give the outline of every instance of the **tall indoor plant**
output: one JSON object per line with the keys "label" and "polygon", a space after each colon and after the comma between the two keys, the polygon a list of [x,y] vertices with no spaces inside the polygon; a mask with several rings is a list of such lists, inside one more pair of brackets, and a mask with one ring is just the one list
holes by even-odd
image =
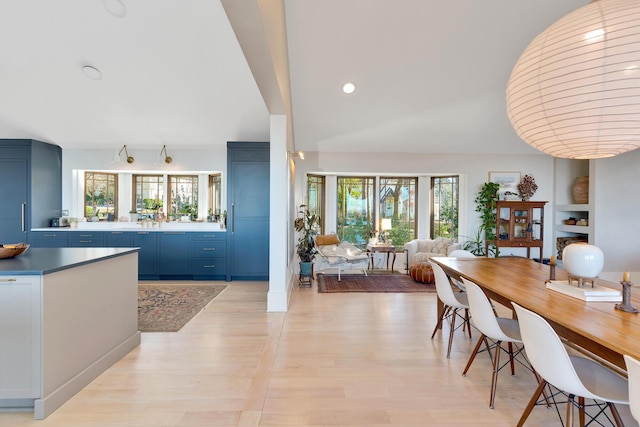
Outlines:
{"label": "tall indoor plant", "polygon": [[300,275],[310,277],[311,275],[311,266],[317,250],[314,239],[318,232],[319,220],[318,216],[310,212],[306,205],[300,205],[300,210],[297,217],[294,222],[295,231],[299,233],[297,247],[297,253],[300,259]]}
{"label": "tall indoor plant", "polygon": [[463,247],[477,255],[496,255],[493,243],[496,237],[496,204],[498,200],[499,183],[487,182],[483,184],[474,201],[476,204],[476,212],[480,212],[481,224],[473,239],[466,242]]}

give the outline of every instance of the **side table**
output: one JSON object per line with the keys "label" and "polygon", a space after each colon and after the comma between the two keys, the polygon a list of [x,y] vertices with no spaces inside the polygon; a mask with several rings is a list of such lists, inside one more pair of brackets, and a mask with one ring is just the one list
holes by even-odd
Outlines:
{"label": "side table", "polygon": [[386,267],[389,268],[389,263],[390,255],[393,254],[393,259],[391,265],[391,271],[394,272],[394,265],[396,258],[396,250],[395,246],[391,245],[379,244],[371,245],[373,244],[367,244],[367,250],[370,254],[371,269],[373,270],[375,268],[374,259],[374,255],[376,252],[387,253],[387,262]]}

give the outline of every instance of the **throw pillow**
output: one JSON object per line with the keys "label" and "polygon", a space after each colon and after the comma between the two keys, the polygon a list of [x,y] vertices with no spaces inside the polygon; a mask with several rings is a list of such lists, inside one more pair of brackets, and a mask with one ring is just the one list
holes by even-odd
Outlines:
{"label": "throw pillow", "polygon": [[445,238],[441,237],[437,237],[434,242],[433,248],[433,252],[446,254],[448,246],[449,246],[453,243],[453,239]]}
{"label": "throw pillow", "polygon": [[329,245],[336,245],[340,243],[337,235],[335,234],[331,234],[329,235],[317,235],[315,239],[318,246]]}
{"label": "throw pillow", "polygon": [[419,240],[417,243],[417,252],[432,252],[433,244],[434,242],[431,240]]}

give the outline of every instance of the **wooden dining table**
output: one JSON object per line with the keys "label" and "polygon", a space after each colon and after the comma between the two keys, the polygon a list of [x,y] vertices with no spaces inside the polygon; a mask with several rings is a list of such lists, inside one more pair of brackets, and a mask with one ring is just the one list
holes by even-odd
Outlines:
{"label": "wooden dining table", "polygon": [[[586,302],[546,288],[545,283],[550,277],[550,267],[527,258],[515,257],[489,258],[480,257],[467,259],[443,257],[434,257],[430,259],[440,266],[451,277],[458,279],[463,277],[479,285],[485,292],[489,298],[509,308],[513,302],[538,314],[545,318],[559,335],[575,345],[623,370],[625,366],[623,355],[627,354],[640,360],[640,315],[616,310],[614,302]],[[631,288],[631,304],[640,310],[640,288]],[[596,279],[596,284],[621,290],[621,284]],[[556,268],[556,280],[568,280],[566,271]]]}

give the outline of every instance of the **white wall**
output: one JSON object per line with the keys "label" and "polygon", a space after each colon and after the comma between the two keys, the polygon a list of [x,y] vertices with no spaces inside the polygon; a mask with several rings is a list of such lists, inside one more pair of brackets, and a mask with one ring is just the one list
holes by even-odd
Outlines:
{"label": "white wall", "polygon": [[[226,175],[227,161],[226,148],[219,150],[181,150],[177,151],[167,148],[168,155],[174,159],[170,165],[157,160],[162,146],[155,150],[139,150],[127,147],[129,155],[135,158],[134,164],[126,164],[124,151],[122,155],[122,160],[120,164],[111,163],[114,156],[115,148],[106,150],[83,150],[63,149],[62,154],[62,210],[69,210],[69,215],[73,217],[82,217],[82,195],[78,190],[77,181],[82,181],[83,177],[76,177],[75,171],[82,170],[119,172],[122,176],[119,183],[122,193],[119,199],[119,206],[123,206],[123,200],[130,206],[130,198],[131,184],[130,173],[178,173],[199,174],[222,173],[222,205],[226,206]],[[199,218],[206,217],[206,205],[199,203],[201,210]],[[127,215],[128,211],[121,211],[119,215]],[[203,196],[207,193],[201,191],[199,196]]]}
{"label": "white wall", "polygon": [[[305,152],[305,160],[297,162],[296,177],[296,205],[304,201],[305,181],[306,173],[349,175],[425,176],[449,174],[457,174],[461,176],[460,200],[460,234],[464,236],[472,236],[480,223],[474,200],[481,185],[488,181],[488,171],[520,171],[522,175],[527,174],[533,175],[539,187],[532,200],[541,200],[550,202],[545,206],[545,245],[542,257],[549,257],[556,246],[552,239],[553,158],[545,154],[524,156],[488,154],[484,155],[471,155],[399,153],[395,154],[381,153],[349,153]],[[429,199],[429,179],[422,179],[419,191],[419,236],[426,236],[427,232]],[[501,254],[525,255],[527,250],[516,248],[501,248]],[[327,218],[327,224],[334,224],[336,220]],[[538,257],[537,249],[532,249],[532,256]]]}

